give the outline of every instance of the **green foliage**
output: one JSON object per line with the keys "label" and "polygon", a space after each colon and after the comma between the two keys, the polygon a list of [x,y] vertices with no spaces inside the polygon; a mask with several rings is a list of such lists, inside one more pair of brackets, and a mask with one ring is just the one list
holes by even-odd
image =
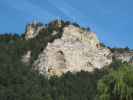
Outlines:
{"label": "green foliage", "polygon": [[75,22],[74,22],[71,24],[77,27],[80,27],[80,25]]}
{"label": "green foliage", "polygon": [[117,52],[120,53],[129,52],[131,50],[127,47],[123,48],[111,48],[109,49],[113,52]]}
{"label": "green foliage", "polygon": [[103,43],[100,43],[101,48],[102,47],[106,47],[107,46]]}
{"label": "green foliage", "polygon": [[52,90],[51,94],[54,99],[55,100],[60,100],[58,99],[63,98],[65,100],[91,100],[95,97],[96,91],[96,84],[98,80],[101,76],[101,73],[90,73],[81,71],[81,72],[74,74],[73,74],[69,72],[59,78],[55,77],[52,77],[49,81],[51,85],[52,89],[51,92]]}
{"label": "green foliage", "polygon": [[100,81],[99,79],[98,86],[98,100],[133,100],[133,66],[129,65],[126,63],[122,64],[119,63],[114,66],[118,65],[116,66],[119,68],[115,70],[112,70],[109,74],[104,76]]}
{"label": "green foliage", "polygon": [[55,76],[50,78],[49,80],[47,79],[43,76],[38,74],[38,72],[31,70],[31,68],[32,67],[23,65],[21,62],[12,62],[12,61],[9,57],[8,63],[6,59],[5,58],[5,63],[1,64],[0,69],[0,100],[44,100],[42,99],[51,100],[92,100],[94,97],[96,93],[96,85],[97,81],[100,77],[100,74],[96,73],[81,72],[76,74],[74,74],[68,73],[59,78]]}

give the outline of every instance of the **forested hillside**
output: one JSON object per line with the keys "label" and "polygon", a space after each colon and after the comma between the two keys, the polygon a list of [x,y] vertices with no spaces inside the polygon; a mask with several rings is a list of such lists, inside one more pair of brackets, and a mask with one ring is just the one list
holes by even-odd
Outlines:
{"label": "forested hillside", "polygon": [[[118,61],[114,59],[113,63],[106,67],[100,70],[97,70],[97,69],[93,72],[86,72],[82,71],[74,74],[69,72],[61,76],[62,77],[53,76],[50,78],[45,77],[44,75],[40,75],[37,70],[32,70],[32,66],[30,64],[28,65],[22,63],[21,61],[22,55],[24,55],[28,50],[32,50],[32,58],[31,63],[35,60],[38,54],[44,49],[48,42],[52,42],[55,38],[59,38],[61,35],[62,27],[60,28],[56,27],[56,20],[55,22],[48,24],[46,29],[40,32],[40,33],[37,37],[30,40],[25,40],[24,37],[24,33],[20,36],[16,34],[15,35],[11,34],[6,34],[0,35],[0,100],[133,100],[133,66],[125,62]],[[59,31],[56,37],[51,37],[53,36],[49,33],[54,30],[55,30]],[[64,25],[64,26],[69,24],[71,22],[61,22],[65,24]],[[79,27],[76,23],[75,25]]]}

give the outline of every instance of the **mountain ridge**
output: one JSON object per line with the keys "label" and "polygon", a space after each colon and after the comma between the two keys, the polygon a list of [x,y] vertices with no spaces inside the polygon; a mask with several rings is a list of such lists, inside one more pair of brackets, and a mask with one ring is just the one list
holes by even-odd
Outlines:
{"label": "mountain ridge", "polygon": [[[112,48],[106,47],[102,42],[101,44],[96,35],[96,34],[85,28],[82,28],[76,24],[66,24],[66,22],[63,22],[62,26],[58,28],[57,20],[46,25],[32,38],[28,39],[27,40],[25,32],[22,36],[11,34],[0,35],[0,99],[5,100],[40,100],[104,100],[132,100],[133,96],[132,95],[133,91],[132,87],[133,79],[133,66],[131,65],[133,60],[133,51],[128,48]],[[100,66],[105,64],[106,65],[107,59],[112,59],[112,62],[108,62],[107,66]],[[84,36],[84,34],[88,34],[90,36]]]}
{"label": "mountain ridge", "polygon": [[[51,75],[55,75],[59,76],[69,71],[72,72],[78,72],[82,70],[85,71],[90,71],[90,72],[97,68],[100,69],[112,63],[113,56],[117,59],[129,62],[133,62],[129,60],[131,60],[133,55],[127,55],[127,59],[124,58],[126,57],[120,57],[122,55],[119,55],[119,57],[115,56],[117,54],[112,53],[111,50],[106,47],[102,47],[102,46],[96,35],[96,33],[92,32],[91,31],[84,28],[82,28],[77,24],[66,23],[66,22],[59,20],[57,20],[52,22],[48,25],[54,26],[53,31],[51,31],[51,35],[54,37],[56,37],[56,35],[60,34],[62,35],[58,38],[55,38],[52,42],[48,42],[47,46],[40,53],[37,58],[33,65],[41,74],[45,74],[51,76]],[[36,38],[36,36],[40,34],[39,31],[44,30],[48,27],[47,25],[44,27],[38,23],[32,23],[27,27],[27,31],[25,34],[25,38],[26,40],[34,38]],[[45,32],[43,32],[41,33],[45,34]],[[83,49],[79,49],[83,47]]]}
{"label": "mountain ridge", "polygon": [[[90,31],[90,28],[85,28],[81,27],[76,23],[72,23],[68,21],[58,20],[56,20],[44,25],[42,23],[38,22],[34,22],[26,26],[26,30],[24,34],[21,35],[23,36],[15,35],[2,35],[0,36],[1,44],[3,44],[2,48],[8,47],[14,50],[14,52],[18,52],[17,55],[20,60],[27,65],[32,65],[33,69],[38,70],[41,74],[45,74],[49,76],[54,75],[60,76],[61,75],[69,71],[72,72],[77,72],[82,70],[85,71],[92,71],[96,68],[100,69],[101,68],[110,64],[114,59],[121,60],[124,62],[133,63],[133,56],[132,51],[127,48],[111,48],[107,47],[99,41],[96,35],[96,33]],[[59,63],[60,63],[67,69],[61,69]],[[48,55],[46,59],[44,55]],[[55,62],[53,59],[55,56]],[[91,66],[92,67],[87,67],[87,66]],[[56,74],[56,72],[58,73],[60,74]],[[56,67],[52,67],[55,66],[56,64]]]}

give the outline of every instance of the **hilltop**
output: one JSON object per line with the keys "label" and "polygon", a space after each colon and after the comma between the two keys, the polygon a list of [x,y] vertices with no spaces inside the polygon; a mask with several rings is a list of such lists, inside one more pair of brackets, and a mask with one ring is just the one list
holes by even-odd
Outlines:
{"label": "hilltop", "polygon": [[[65,22],[60,20],[57,20],[52,22],[47,25],[43,26],[43,24],[35,22],[32,23],[27,26],[25,34],[25,39],[28,40],[35,39],[41,36],[40,38],[46,37],[48,35],[51,39],[53,36],[53,40],[48,40],[47,43],[46,47],[42,45],[42,50],[38,55],[36,59],[33,63],[34,69],[39,70],[40,74],[51,75],[57,75],[59,76],[69,71],[76,73],[74,72],[87,71],[91,72],[97,69],[101,69],[106,66],[107,66],[112,63],[113,58],[132,63],[132,59],[133,55],[132,53],[113,53],[110,49],[105,46],[102,46],[96,34],[96,33],[89,31],[91,30],[86,28],[82,28],[77,24],[73,24],[69,22]],[[28,50],[23,59],[23,61],[30,61],[31,58],[30,58],[32,50]],[[48,30],[52,31],[48,34],[47,30]],[[38,40],[39,41],[42,39]]]}
{"label": "hilltop", "polygon": [[20,36],[16,34],[6,34],[0,35],[0,99],[3,100],[131,100],[133,99],[132,95],[133,91],[132,92],[133,74],[132,75],[133,67],[133,51],[128,48],[109,48],[99,41],[97,35],[88,28],[84,28],[77,24],[68,21],[56,20],[47,24],[43,24],[39,22],[34,22],[30,24],[26,25],[26,31]]}

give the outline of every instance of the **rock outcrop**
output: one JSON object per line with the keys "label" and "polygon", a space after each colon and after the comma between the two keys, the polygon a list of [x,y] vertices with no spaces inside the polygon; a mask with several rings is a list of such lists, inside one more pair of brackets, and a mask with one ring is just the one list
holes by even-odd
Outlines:
{"label": "rock outcrop", "polygon": [[[102,46],[95,33],[93,32],[87,31],[87,29],[81,28],[77,26],[70,24],[66,24],[63,22],[58,20],[54,22],[47,25],[48,26],[43,26],[42,24],[33,22],[34,23],[27,25],[27,30],[25,35],[25,39],[28,40],[36,37],[39,33],[42,34],[42,32],[40,33],[41,30],[43,30],[45,36],[45,32],[50,31],[47,35],[51,33],[52,39],[55,40],[51,42],[47,40],[48,42],[46,46],[47,47],[41,47],[45,49],[44,50],[42,49],[40,54],[38,54],[38,58],[32,63],[34,68],[34,69],[38,70],[41,74],[44,74],[48,76],[56,75],[59,76],[69,71],[73,73],[78,72],[82,70],[91,72],[95,69],[100,69],[112,63],[113,58],[117,60],[122,60],[122,62],[127,62],[133,64],[133,52],[129,51],[125,52],[122,53],[117,50],[115,52],[109,49],[104,46]],[[26,65],[30,62],[31,58],[31,54],[32,50],[26,53],[22,58],[22,63],[23,61]],[[58,38],[53,38],[53,37],[57,37],[58,36]]]}
{"label": "rock outcrop", "polygon": [[100,69],[107,65],[109,65],[112,61],[112,55],[111,51],[107,48],[101,47],[100,44],[99,40],[97,38],[96,34],[92,32],[89,32],[78,27],[72,26],[74,25],[69,25],[63,29],[63,36],[59,39],[54,40],[54,42],[48,44],[47,46],[39,56],[35,63],[34,62],[35,69],[39,70],[39,73],[49,75],[47,76],[55,75],[59,76],[69,71],[72,72],[77,72],[82,70],[85,71],[92,71],[97,68]]}
{"label": "rock outcrop", "polygon": [[31,39],[35,37],[39,34],[39,31],[43,28],[45,27],[40,23],[36,22],[34,22],[32,23],[27,25],[25,34],[25,38],[26,40]]}
{"label": "rock outcrop", "polygon": [[21,61],[26,64],[28,65],[30,63],[31,55],[31,51],[27,51],[27,53],[26,54],[22,56],[22,60]]}
{"label": "rock outcrop", "polygon": [[113,53],[113,57],[118,60],[121,60],[123,62],[127,62],[131,64],[133,64],[133,51],[127,51],[129,52],[118,53],[120,52],[115,52]]}

